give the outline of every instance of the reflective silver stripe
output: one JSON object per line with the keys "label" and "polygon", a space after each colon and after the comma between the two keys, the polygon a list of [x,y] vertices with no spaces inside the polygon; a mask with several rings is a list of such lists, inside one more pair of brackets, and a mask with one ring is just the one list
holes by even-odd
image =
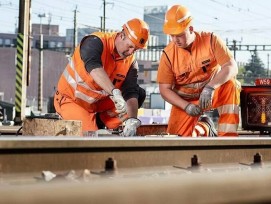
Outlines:
{"label": "reflective silver stripe", "polygon": [[70,66],[72,69],[72,70],[76,71],[75,70],[74,64],[72,58],[69,58],[69,62]]}
{"label": "reflective silver stripe", "polygon": [[70,60],[70,65],[72,69],[73,70],[75,75],[75,79],[78,85],[83,86],[85,89],[90,90],[98,94],[105,95],[105,96],[110,95],[105,91],[103,90],[99,91],[92,89],[84,82],[76,70],[73,63],[73,60]]}
{"label": "reflective silver stripe", "polygon": [[84,82],[76,70],[73,63],[73,60],[70,60],[70,66],[74,72],[75,76],[75,80],[79,85],[84,87],[85,89],[90,90],[98,94],[105,95],[110,95],[105,91],[103,90],[99,91],[92,89]]}
{"label": "reflective silver stripe", "polygon": [[131,29],[127,23],[125,24],[128,30],[130,35],[135,39],[137,40],[137,36],[136,36],[134,31],[132,30]]}
{"label": "reflective silver stripe", "polygon": [[92,103],[96,102],[98,100],[94,98],[86,95],[83,93],[76,90],[75,93],[75,97],[83,100],[84,101],[85,101],[91,104]]}
{"label": "reflective silver stripe", "polygon": [[69,62],[71,68],[74,72],[75,78],[75,80],[78,85],[79,83],[81,87],[82,86],[86,89],[91,90],[89,87],[82,79],[75,69],[74,64],[72,58]]}
{"label": "reflective silver stripe", "polygon": [[199,135],[197,136],[203,135],[205,132],[205,130],[203,129],[204,128],[198,125],[196,125],[193,131],[198,131]]}
{"label": "reflective silver stripe", "polygon": [[[219,115],[224,114],[239,114],[239,109],[240,109],[238,105],[232,104],[227,104],[229,105],[224,105],[217,108],[217,109],[219,113]],[[238,124],[234,124],[222,123],[223,124],[218,124],[218,131],[221,132],[228,132],[237,133]]]}
{"label": "reflective silver stripe", "polygon": [[229,133],[227,132],[232,133],[237,133],[238,125],[239,124],[228,124],[224,123],[222,124],[218,124],[218,132],[224,132]]}
{"label": "reflective silver stripe", "polygon": [[105,96],[110,95],[105,91],[103,90],[99,91],[92,89],[84,82],[77,72],[74,67],[73,61],[71,59],[69,63],[71,68],[74,73],[75,77],[75,79],[70,75],[68,71],[68,67],[64,70],[63,75],[64,77],[74,90],[75,94],[75,97],[83,100],[87,102],[88,103],[93,103],[97,101],[98,100],[81,92],[77,90],[77,86],[79,85],[83,87],[87,90],[89,90],[98,94],[104,95]]}
{"label": "reflective silver stripe", "polygon": [[73,88],[75,90],[77,85],[75,80],[71,77],[66,68],[63,73],[64,78],[67,80],[67,81]]}
{"label": "reflective silver stripe", "polygon": [[186,99],[194,99],[199,98],[199,95],[201,94],[197,93],[185,93],[179,90],[174,88],[173,91],[175,92],[180,96]]}
{"label": "reflective silver stripe", "polygon": [[238,105],[232,104],[226,104],[228,105],[223,105],[217,108],[219,115],[224,114],[239,114],[239,109],[240,109]]}
{"label": "reflective silver stripe", "polygon": [[[182,97],[189,99],[191,99],[198,98],[200,94],[198,93],[188,93],[182,92],[182,91],[177,89],[177,88],[172,89],[179,95]],[[195,91],[200,91],[197,89],[200,89],[204,87],[208,82],[201,82],[199,83],[195,83],[187,84],[180,87],[184,88],[188,88],[195,89]]]}
{"label": "reflective silver stripe", "polygon": [[[183,85],[178,85],[181,86],[183,88],[194,88],[196,92],[197,91],[199,90],[197,89],[202,89],[205,85],[211,81],[216,74],[218,72],[214,72],[212,76],[210,76],[210,78],[204,81],[200,82],[187,84]],[[172,89],[179,95],[184,98],[188,99],[192,99],[199,98],[200,93],[185,93],[181,91],[176,88]]]}
{"label": "reflective silver stripe", "polygon": [[[76,84],[77,83],[81,80],[79,79],[81,79],[79,75],[75,69],[75,67],[72,59],[70,59],[69,62],[71,68],[74,72]],[[81,86],[83,86],[82,84]]]}
{"label": "reflective silver stripe", "polygon": [[186,12],[188,13],[183,17],[177,20],[177,23],[180,23],[187,19],[187,18],[191,16],[190,12]]}
{"label": "reflective silver stripe", "polygon": [[195,83],[188,84],[182,85],[182,87],[189,88],[194,88],[198,89],[202,88],[208,83],[209,83],[210,80],[207,80],[207,81]]}
{"label": "reflective silver stripe", "polygon": [[105,96],[109,95],[106,91],[102,90],[100,91],[93,89],[90,88],[82,79],[77,73],[75,70],[75,75],[77,75],[77,80],[78,78],[77,84],[84,87],[85,89],[90,90],[93,92],[97,93],[98,94],[105,95]]}

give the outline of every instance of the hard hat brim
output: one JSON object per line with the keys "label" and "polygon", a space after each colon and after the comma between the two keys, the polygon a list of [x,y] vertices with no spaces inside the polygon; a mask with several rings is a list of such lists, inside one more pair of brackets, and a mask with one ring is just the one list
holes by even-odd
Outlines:
{"label": "hard hat brim", "polygon": [[176,35],[181,33],[185,31],[185,29],[186,29],[190,26],[192,19],[193,18],[188,19],[185,25],[178,25],[178,24],[174,26],[170,25],[169,26],[166,22],[163,27],[163,31],[165,34],[172,35]]}

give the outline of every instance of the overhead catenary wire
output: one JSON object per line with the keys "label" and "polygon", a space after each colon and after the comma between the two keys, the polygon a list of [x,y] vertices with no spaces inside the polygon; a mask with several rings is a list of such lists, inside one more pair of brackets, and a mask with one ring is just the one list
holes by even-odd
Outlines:
{"label": "overhead catenary wire", "polygon": [[[130,18],[143,18],[145,6],[171,6],[178,3],[184,4],[190,9],[194,17],[195,30],[201,30],[212,31],[221,36],[224,40],[228,38],[230,41],[235,40],[239,41],[242,39],[242,44],[271,44],[271,28],[268,26],[271,22],[271,14],[269,11],[271,7],[271,2],[268,0],[258,0],[257,2],[249,0],[200,0],[196,1],[184,0],[180,3],[173,0],[164,1],[164,0],[147,1],[139,0],[135,2],[129,2],[122,0],[106,0],[114,3],[114,7],[108,6],[106,12],[106,19],[107,29],[112,30],[120,30],[124,22]],[[51,25],[59,25],[59,36],[66,36],[66,29],[73,29],[74,25],[74,19],[73,17],[75,5],[78,5],[78,9],[77,22],[78,28],[100,28],[100,17],[103,12],[103,0],[94,0],[90,1],[80,0],[31,0],[32,14],[31,23],[38,23],[37,14],[41,13],[51,13]],[[19,0],[0,0],[0,16],[5,16],[0,19],[1,26],[0,32],[7,33],[15,33],[14,24],[17,28],[16,19],[18,22],[19,4]],[[155,16],[150,14],[147,18],[153,18],[155,22],[160,19]],[[163,21],[162,17],[160,20]]]}
{"label": "overhead catenary wire", "polygon": [[[206,0],[192,1],[184,0],[182,3],[188,7],[193,11],[194,19],[195,23],[202,28],[216,32],[221,33],[223,38],[226,35],[237,36],[250,34],[256,40],[261,40],[261,38],[270,41],[271,39],[270,30],[267,25],[269,25],[269,20],[271,20],[271,15],[268,10],[271,6],[268,0],[259,0],[257,3],[246,0],[241,1],[225,0]],[[40,13],[41,9],[45,12],[52,14],[52,24],[57,24],[59,27],[61,36],[66,34],[65,28],[73,29],[73,11],[76,3],[78,6],[78,16],[77,20],[78,26],[85,25],[84,27],[100,27],[100,17],[102,14],[102,0],[85,1],[83,0],[70,0],[54,1],[54,8],[49,0],[47,1],[39,0],[32,0],[32,23],[39,21],[35,19],[35,14]],[[126,16],[139,17],[143,18],[144,8],[146,6],[173,5],[177,3],[174,1],[166,1],[158,0],[154,2],[147,2],[137,1],[136,3],[123,1],[124,0],[109,0],[114,3],[114,7],[108,7],[106,16],[108,24],[107,28],[113,30],[120,29]],[[0,12],[11,13],[18,16],[18,0],[12,0],[8,1],[0,0]],[[15,17],[11,18],[3,19],[0,18],[0,22],[6,30],[8,26],[12,25],[12,29],[9,30],[14,32]],[[149,17],[157,18],[157,17],[150,15]]]}

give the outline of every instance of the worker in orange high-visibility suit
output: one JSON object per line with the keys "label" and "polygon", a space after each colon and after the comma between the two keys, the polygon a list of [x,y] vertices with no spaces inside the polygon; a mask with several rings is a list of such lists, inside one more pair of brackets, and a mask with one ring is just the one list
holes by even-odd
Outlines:
{"label": "worker in orange high-visibility suit", "polygon": [[[157,79],[162,97],[172,105],[167,131],[171,134],[177,134],[181,136],[217,136],[238,136],[237,130],[239,122],[240,83],[234,79],[238,72],[238,67],[230,51],[222,40],[218,36],[213,33],[207,32],[195,32],[192,23],[192,18],[188,9],[181,5],[174,5],[169,9],[165,15],[165,22],[163,28],[164,33],[170,35],[171,41],[164,49],[159,63]],[[211,120],[201,117],[205,110],[217,109],[219,114],[218,127],[217,133]]]}
{"label": "worker in orange high-visibility suit", "polygon": [[145,90],[140,87],[137,83],[138,71],[138,64],[134,56],[135,50],[146,48],[149,35],[149,27],[144,21],[135,18],[130,20],[123,25],[123,31],[111,33],[95,32],[83,38],[79,45],[77,46],[71,59],[59,80],[54,99],[54,105],[57,112],[66,120],[81,120],[83,131],[93,131],[105,126],[110,129],[117,129],[124,121],[125,125],[123,132],[123,136],[132,136],[136,134],[136,130],[141,124],[137,117],[138,108],[141,106],[145,99]]}

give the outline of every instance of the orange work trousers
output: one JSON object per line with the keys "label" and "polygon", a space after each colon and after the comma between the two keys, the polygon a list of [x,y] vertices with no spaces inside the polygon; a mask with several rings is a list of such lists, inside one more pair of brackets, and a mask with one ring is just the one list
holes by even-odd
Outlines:
{"label": "orange work trousers", "polygon": [[[240,87],[237,83],[235,79],[232,79],[227,82],[215,90],[211,109],[217,109],[219,114],[218,127],[218,136],[238,136],[237,130],[239,123],[239,114],[240,92]],[[197,125],[199,117],[193,117],[187,114],[184,110],[179,108],[175,106],[172,106],[171,112],[168,124],[167,132],[170,134],[175,134],[186,137],[191,137],[195,126]],[[199,104],[199,100],[192,101],[188,101],[195,104]]]}
{"label": "orange work trousers", "polygon": [[71,98],[61,94],[57,91],[55,94],[54,99],[54,104],[56,111],[63,119],[68,120],[78,120],[82,121],[82,131],[94,131],[98,129],[96,121],[96,113],[99,112],[99,114],[100,118],[107,128],[111,129],[115,129],[121,125],[126,116],[120,119],[116,113],[115,112],[115,108],[114,104],[110,98],[108,97],[95,103],[95,106],[93,103],[93,109],[92,111],[88,110],[83,107],[79,105],[72,99]]}

